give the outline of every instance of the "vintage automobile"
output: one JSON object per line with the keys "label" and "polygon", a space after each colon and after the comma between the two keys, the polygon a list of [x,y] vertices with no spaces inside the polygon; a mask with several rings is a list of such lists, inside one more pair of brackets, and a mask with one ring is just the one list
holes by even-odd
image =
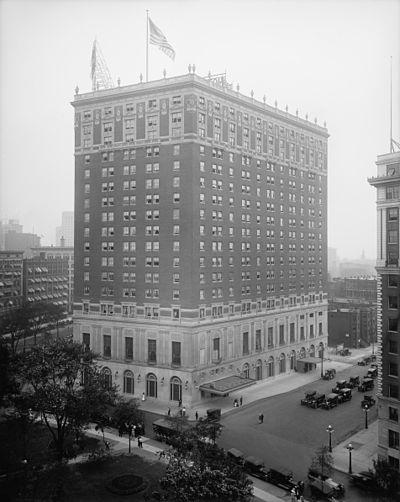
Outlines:
{"label": "vintage automobile", "polygon": [[278,469],[271,468],[268,472],[267,477],[268,482],[286,490],[290,491],[298,485],[293,479],[293,475],[291,471],[282,468]]}
{"label": "vintage automobile", "polygon": [[356,363],[361,366],[365,366],[369,364],[371,361],[371,356],[365,356],[360,360]]}
{"label": "vintage automobile", "polygon": [[305,396],[301,401],[301,405],[305,405],[308,406],[310,401],[312,400],[316,393],[315,389],[310,391],[306,391]]}
{"label": "vintage automobile", "polygon": [[268,477],[267,471],[265,470],[264,463],[261,459],[253,456],[249,456],[244,459],[244,468],[246,472],[250,475],[258,478],[264,481],[267,481]]}
{"label": "vintage automobile", "polygon": [[361,407],[363,407],[368,406],[368,408],[372,407],[376,402],[376,401],[372,396],[368,395],[364,395],[364,397],[362,401],[361,402]]}
{"label": "vintage automobile", "polygon": [[227,453],[228,457],[236,463],[240,465],[243,465],[244,463],[244,453],[239,450],[235,448],[232,448],[227,451]]}
{"label": "vintage automobile", "polygon": [[331,393],[327,395],[325,401],[321,406],[323,408],[328,410],[332,408],[337,406],[339,403],[339,395],[335,393]]}
{"label": "vintage automobile", "polygon": [[336,374],[336,370],[334,369],[327,369],[322,377],[325,380],[330,380],[334,378]]}
{"label": "vintage automobile", "polygon": [[338,390],[338,399],[339,403],[345,402],[346,401],[350,401],[352,398],[352,392],[350,388],[344,388]]}
{"label": "vintage automobile", "polygon": [[320,393],[316,393],[310,401],[309,400],[308,406],[315,409],[321,406],[325,400],[326,399],[325,394]]}
{"label": "vintage automobile", "polygon": [[348,388],[348,384],[346,380],[338,380],[336,383],[336,387],[332,388],[332,391],[333,393],[337,393],[338,390],[344,388]]}
{"label": "vintage automobile", "polygon": [[349,388],[353,388],[358,387],[358,386],[360,383],[360,377],[358,376],[353,376],[349,378],[348,386]]}
{"label": "vintage automobile", "polygon": [[309,484],[311,488],[324,495],[328,497],[340,497],[344,492],[344,485],[340,483],[336,483],[333,479],[318,472],[310,469],[308,474]]}
{"label": "vintage automobile", "polygon": [[367,376],[367,378],[376,378],[378,373],[377,367],[370,367],[372,368],[368,369]]}
{"label": "vintage automobile", "polygon": [[368,471],[361,471],[360,473],[356,473],[351,476],[352,481],[355,485],[361,489],[367,490],[370,491],[377,490],[378,486],[376,482],[372,473]]}
{"label": "vintage automobile", "polygon": [[361,392],[365,392],[373,389],[374,387],[374,380],[371,378],[364,378],[363,380],[358,387],[358,391]]}

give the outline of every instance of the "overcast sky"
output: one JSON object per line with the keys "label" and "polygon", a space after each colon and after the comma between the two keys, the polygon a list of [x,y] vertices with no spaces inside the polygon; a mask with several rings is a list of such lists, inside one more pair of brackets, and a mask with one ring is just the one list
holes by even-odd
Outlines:
{"label": "overcast sky", "polygon": [[17,218],[25,230],[43,235],[42,244],[55,244],[55,227],[60,224],[62,211],[73,210],[74,175],[73,112],[71,105],[76,84],[83,93],[91,90],[90,60],[93,38],[97,38],[115,83],[120,76],[122,86],[138,82],[140,73],[145,74],[146,10],[176,51],[175,63],[154,46],[149,46],[149,80],[161,78],[164,67],[168,76],[185,74],[190,63],[195,65],[198,76],[227,71],[227,79],[247,95],[254,89],[254,97],[261,101],[265,93],[269,105],[278,100],[278,108],[289,106],[289,112],[318,119],[320,124],[326,121],[330,137],[328,144],[329,200],[329,246],[337,248],[341,258],[357,258],[364,251],[367,257],[375,258],[376,226],[375,189],[367,184],[367,178],[376,174],[376,156],[389,151],[390,56],[393,56],[393,137],[400,141],[400,0],[229,0],[142,1],[128,0],[0,0],[0,218]]}

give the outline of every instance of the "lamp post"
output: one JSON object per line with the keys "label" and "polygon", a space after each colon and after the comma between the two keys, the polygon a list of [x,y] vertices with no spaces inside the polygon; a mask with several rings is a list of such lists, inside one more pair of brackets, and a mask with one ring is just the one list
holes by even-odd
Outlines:
{"label": "lamp post", "polygon": [[369,409],[368,405],[366,405],[364,406],[365,418],[365,429],[368,429],[368,415]]}
{"label": "lamp post", "polygon": [[322,346],[320,351],[321,363],[321,378],[322,378],[324,374],[323,371],[324,352],[324,347]]}
{"label": "lamp post", "polygon": [[129,453],[131,453],[131,442],[133,427],[130,423],[127,428],[128,430],[129,449]]}
{"label": "lamp post", "polygon": [[349,443],[347,447],[347,448],[349,452],[349,464],[348,473],[351,474],[352,474],[352,450],[354,449],[351,443]]}
{"label": "lamp post", "polygon": [[332,440],[331,438],[334,431],[333,427],[330,424],[326,430],[328,432],[329,436],[329,452],[332,453]]}

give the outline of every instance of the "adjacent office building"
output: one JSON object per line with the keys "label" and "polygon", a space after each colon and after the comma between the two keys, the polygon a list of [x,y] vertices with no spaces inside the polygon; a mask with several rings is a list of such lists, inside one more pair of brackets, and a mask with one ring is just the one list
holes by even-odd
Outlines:
{"label": "adjacent office building", "polygon": [[399,329],[399,293],[400,283],[399,238],[400,180],[400,151],[377,156],[377,176],[369,179],[369,183],[377,189],[377,259],[376,268],[378,275],[378,303],[377,326],[379,372],[378,377],[378,455],[386,459],[399,470],[400,456],[400,434],[399,417],[400,411],[399,376],[400,354]]}
{"label": "adjacent office building", "polygon": [[109,382],[118,384],[125,395],[143,395],[167,403],[181,401],[187,405],[213,395],[225,395],[238,388],[295,370],[316,367],[327,341],[327,128],[256,100],[232,89],[223,76],[202,78],[191,72],[179,77],[75,95],[75,231],[74,338],[100,354],[103,371]]}
{"label": "adjacent office building", "polygon": [[61,225],[56,228],[56,246],[62,246],[73,247],[74,243],[74,211],[64,211],[62,214],[62,218]]}
{"label": "adjacent office building", "polygon": [[17,308],[23,303],[23,275],[23,251],[0,251],[0,318],[4,315]]}

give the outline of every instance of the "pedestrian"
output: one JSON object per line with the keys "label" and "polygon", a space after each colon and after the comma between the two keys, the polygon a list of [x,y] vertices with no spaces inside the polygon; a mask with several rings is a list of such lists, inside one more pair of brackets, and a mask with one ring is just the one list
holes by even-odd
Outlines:
{"label": "pedestrian", "polygon": [[145,394],[143,391],[142,396],[142,401],[145,401]]}
{"label": "pedestrian", "polygon": [[183,411],[181,408],[179,411],[180,416],[182,417]]}
{"label": "pedestrian", "polygon": [[264,417],[263,413],[260,413],[259,416],[259,423],[262,424],[263,422]]}
{"label": "pedestrian", "polygon": [[169,407],[168,410],[167,415],[170,416],[171,414],[171,410]]}
{"label": "pedestrian", "polygon": [[137,440],[138,446],[139,448],[143,448],[143,442],[142,444],[141,436],[138,436]]}
{"label": "pedestrian", "polygon": [[296,492],[294,488],[291,491],[291,502],[296,502]]}
{"label": "pedestrian", "polygon": [[242,396],[240,396],[240,401],[239,399],[240,405],[241,406],[242,406],[243,400]]}
{"label": "pedestrian", "polygon": [[119,437],[122,437],[123,435],[124,430],[122,426],[119,426],[118,433],[119,431]]}
{"label": "pedestrian", "polygon": [[238,402],[239,401],[235,398],[233,403],[234,407],[238,407],[239,406]]}
{"label": "pedestrian", "polygon": [[186,410],[185,405],[182,409],[182,416],[185,416],[186,414]]}
{"label": "pedestrian", "polygon": [[198,421],[198,413],[196,410],[195,415],[195,420]]}
{"label": "pedestrian", "polygon": [[182,405],[182,401],[183,400],[179,399],[178,406],[181,407]]}

